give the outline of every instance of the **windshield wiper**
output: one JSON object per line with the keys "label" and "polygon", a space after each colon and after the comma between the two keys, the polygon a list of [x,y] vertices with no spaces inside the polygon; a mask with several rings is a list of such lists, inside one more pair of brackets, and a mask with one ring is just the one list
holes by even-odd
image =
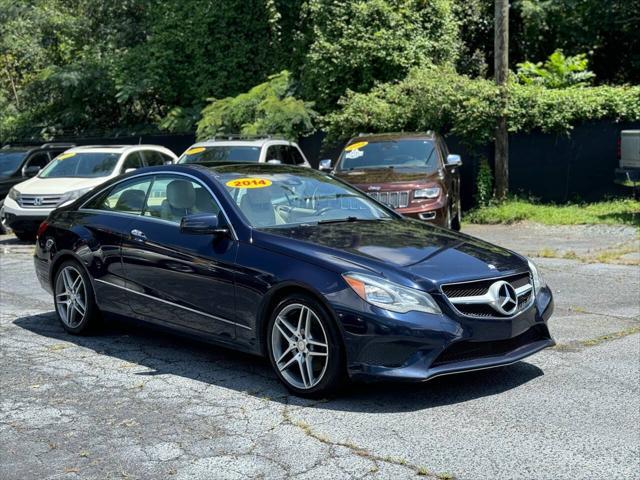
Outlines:
{"label": "windshield wiper", "polygon": [[382,221],[386,220],[382,218],[369,219],[361,218],[353,216],[349,216],[344,218],[334,219],[320,220],[315,223],[320,224],[343,223],[354,222],[371,222]]}

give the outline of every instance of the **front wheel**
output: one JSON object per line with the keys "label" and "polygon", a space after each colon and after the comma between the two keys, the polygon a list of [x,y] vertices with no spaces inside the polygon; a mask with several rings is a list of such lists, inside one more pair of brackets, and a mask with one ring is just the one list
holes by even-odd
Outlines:
{"label": "front wheel", "polygon": [[54,290],[54,301],[57,315],[65,330],[73,334],[85,334],[92,330],[98,322],[100,313],[94,299],[94,292],[88,275],[78,262],[71,260],[64,262],[58,269],[55,277]]}
{"label": "front wheel", "polygon": [[272,313],[267,332],[267,342],[270,361],[277,375],[287,388],[297,395],[315,397],[323,395],[336,388],[342,379],[343,354],[337,328],[323,306],[313,298],[302,294],[287,296],[278,304]]}

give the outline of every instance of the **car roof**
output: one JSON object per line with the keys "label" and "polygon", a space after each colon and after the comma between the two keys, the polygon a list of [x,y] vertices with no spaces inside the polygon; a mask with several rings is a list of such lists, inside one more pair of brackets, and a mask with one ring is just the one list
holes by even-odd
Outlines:
{"label": "car roof", "polygon": [[189,148],[213,146],[244,146],[261,147],[268,143],[290,144],[295,143],[283,138],[275,138],[265,137],[267,138],[249,139],[223,139],[225,138],[216,139],[216,138],[195,143]]}
{"label": "car roof", "polygon": [[35,150],[66,149],[71,148],[76,146],[72,143],[63,143],[51,142],[38,145],[37,144],[31,145],[14,145],[8,144],[0,148],[0,152],[29,152]]}
{"label": "car roof", "polygon": [[96,153],[101,152],[124,153],[130,150],[151,149],[164,149],[166,148],[159,145],[149,144],[131,144],[129,145],[87,145],[74,147],[67,150],[69,152],[94,152]]}
{"label": "car roof", "polygon": [[392,141],[406,139],[422,139],[435,140],[436,134],[430,130],[425,132],[399,132],[377,133],[362,133],[355,137],[351,138],[347,144],[350,144],[363,141],[381,142],[382,141]]}

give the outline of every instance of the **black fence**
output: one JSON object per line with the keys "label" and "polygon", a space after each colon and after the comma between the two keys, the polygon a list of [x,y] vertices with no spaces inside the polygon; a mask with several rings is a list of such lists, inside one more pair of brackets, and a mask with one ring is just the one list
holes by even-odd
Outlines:
{"label": "black fence", "polygon": [[[596,201],[611,196],[631,195],[632,191],[614,184],[614,170],[618,167],[617,144],[620,131],[628,129],[640,129],[640,122],[613,123],[609,120],[578,125],[568,134],[556,134],[532,133],[511,135],[509,140],[510,172],[510,191],[518,196],[535,198],[543,202]],[[55,141],[71,141],[79,145],[104,144],[138,144],[142,143],[163,145],[179,155],[195,142],[195,134],[151,134],[137,136],[60,138]],[[491,146],[469,150],[456,137],[448,137],[447,141],[450,151],[463,155],[463,165],[461,169],[463,206],[466,210],[472,206],[476,187],[475,183],[481,159],[486,158],[493,167],[493,150]],[[299,140],[299,145],[315,169],[321,157],[336,160],[345,142],[328,146],[324,141],[325,135],[322,131]]]}

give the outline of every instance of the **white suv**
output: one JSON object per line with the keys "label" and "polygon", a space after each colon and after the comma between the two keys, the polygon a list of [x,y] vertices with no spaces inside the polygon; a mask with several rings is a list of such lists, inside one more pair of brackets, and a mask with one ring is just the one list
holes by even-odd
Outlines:
{"label": "white suv", "polygon": [[268,163],[311,167],[308,161],[297,144],[286,140],[269,137],[259,138],[251,138],[239,136],[226,136],[197,143],[193,145],[182,154],[177,163],[202,163],[210,165],[216,164],[251,163]]}
{"label": "white suv", "polygon": [[25,240],[33,238],[39,225],[53,209],[80,196],[109,179],[132,170],[143,167],[174,163],[177,158],[175,154],[166,148],[154,145],[115,145],[111,146],[85,146],[72,148],[59,155],[46,166],[37,176],[16,185],[9,192],[0,211],[0,219],[3,224],[11,228],[19,239]]}

